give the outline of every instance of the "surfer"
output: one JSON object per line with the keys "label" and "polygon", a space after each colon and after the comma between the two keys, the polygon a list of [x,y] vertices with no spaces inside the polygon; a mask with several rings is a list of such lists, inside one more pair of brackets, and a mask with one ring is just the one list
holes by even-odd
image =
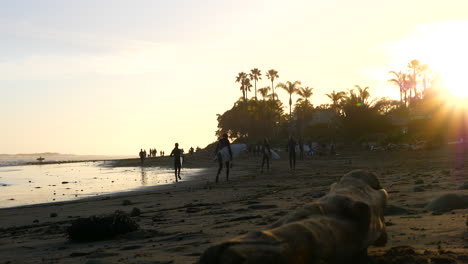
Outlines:
{"label": "surfer", "polygon": [[295,170],[296,160],[296,142],[292,136],[290,136],[288,141],[288,145],[289,159],[290,170]]}
{"label": "surfer", "polygon": [[262,151],[263,155],[261,169],[261,173],[263,173],[263,170],[265,162],[266,160],[267,166],[267,170],[269,170],[269,161],[272,153],[270,147],[268,140],[265,137],[262,147]]}
{"label": "surfer", "polygon": [[181,180],[180,174],[182,163],[181,165],[182,153],[181,149],[178,148],[179,144],[177,143],[175,143],[175,147],[172,151],[170,155],[170,157],[174,156],[174,162],[175,178],[177,183],[179,178]]}
{"label": "surfer", "polygon": [[219,174],[220,174],[223,167],[223,162],[226,166],[226,180],[228,181],[230,165],[230,161],[232,161],[232,152],[229,140],[227,135],[226,132],[220,140],[219,140],[215,150],[216,159],[217,159],[219,164],[219,168],[216,177],[216,183],[218,183]]}

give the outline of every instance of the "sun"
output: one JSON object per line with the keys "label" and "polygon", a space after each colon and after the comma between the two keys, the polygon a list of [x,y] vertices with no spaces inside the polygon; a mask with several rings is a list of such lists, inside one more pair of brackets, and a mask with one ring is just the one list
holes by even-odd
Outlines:
{"label": "sun", "polygon": [[468,98],[468,36],[464,33],[468,27],[468,20],[457,20],[455,21],[449,21],[420,25],[413,34],[406,39],[399,41],[393,42],[387,47],[390,54],[399,65],[404,65],[413,59],[417,59],[423,64],[427,64],[430,70],[428,74],[438,74],[441,78],[443,87],[452,95],[461,98]]}

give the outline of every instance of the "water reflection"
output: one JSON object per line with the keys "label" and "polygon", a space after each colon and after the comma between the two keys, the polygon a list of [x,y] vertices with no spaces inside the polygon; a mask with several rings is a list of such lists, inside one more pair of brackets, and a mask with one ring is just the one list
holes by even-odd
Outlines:
{"label": "water reflection", "polygon": [[142,186],[146,186],[147,184],[147,172],[146,172],[144,167],[141,167],[141,184]]}

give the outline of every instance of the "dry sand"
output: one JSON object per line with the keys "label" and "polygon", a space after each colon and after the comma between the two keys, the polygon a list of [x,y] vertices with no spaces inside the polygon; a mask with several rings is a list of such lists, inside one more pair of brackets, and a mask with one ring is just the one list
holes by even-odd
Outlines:
{"label": "dry sand", "polygon": [[[273,161],[271,170],[263,174],[259,172],[259,158],[240,158],[235,161],[229,182],[225,182],[224,173],[219,184],[213,184],[216,166],[207,155],[188,160],[186,166],[207,166],[207,173],[195,182],[184,182],[143,193],[127,193],[112,197],[63,203],[0,210],[0,263],[186,263],[195,263],[204,250],[215,243],[250,231],[268,228],[270,224],[285,214],[325,194],[332,183],[351,170],[363,168],[378,172],[382,184],[389,193],[389,210],[385,218],[389,235],[389,244],[384,248],[370,248],[369,252],[375,255],[395,246],[412,246],[421,254],[433,252],[432,256],[448,257],[459,263],[468,263],[468,253],[467,208],[434,213],[423,208],[433,198],[448,193],[458,193],[468,195],[468,190],[460,190],[459,187],[468,181],[468,154],[456,153],[452,150],[415,152],[405,151],[381,152],[345,152],[335,157],[323,157],[297,162],[297,171],[293,174],[289,173],[286,160]],[[75,218],[101,214],[109,214],[118,209],[129,213],[135,206],[141,210],[141,215],[134,218],[140,226],[140,230],[110,240],[82,243],[72,242],[67,239],[65,230]],[[148,162],[147,167],[169,160],[165,158]],[[139,164],[135,161],[126,161],[126,165]],[[131,205],[124,205],[123,200],[129,200]],[[51,217],[54,212],[57,216]]]}

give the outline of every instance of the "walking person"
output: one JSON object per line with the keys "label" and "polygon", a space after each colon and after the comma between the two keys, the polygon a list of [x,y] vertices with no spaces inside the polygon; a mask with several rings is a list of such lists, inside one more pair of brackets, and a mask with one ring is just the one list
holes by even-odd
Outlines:
{"label": "walking person", "polygon": [[142,151],[144,150],[142,148],[139,153],[140,161],[141,159],[141,163],[142,165],[145,159],[146,154]]}
{"label": "walking person", "polygon": [[176,182],[178,182],[178,179],[182,180],[181,179],[180,173],[182,164],[181,162],[182,154],[182,150],[178,148],[179,144],[177,143],[175,143],[175,147],[172,151],[170,155],[170,157],[174,156],[174,170]]}
{"label": "walking person", "polygon": [[221,172],[223,167],[223,163],[226,167],[226,181],[229,181],[229,175],[230,163],[232,160],[232,152],[229,140],[227,135],[226,132],[220,140],[219,140],[215,150],[216,159],[217,159],[219,164],[219,168],[216,177],[216,183],[218,183],[219,175]]}
{"label": "walking person", "polygon": [[289,167],[291,171],[293,171],[295,170],[296,160],[296,142],[292,136],[290,136],[288,142],[289,161]]}
{"label": "walking person", "polygon": [[263,170],[265,162],[266,161],[267,166],[267,170],[269,170],[269,162],[271,155],[271,151],[269,143],[267,139],[265,137],[262,147],[262,152],[263,156],[262,158],[261,173],[263,173]]}

